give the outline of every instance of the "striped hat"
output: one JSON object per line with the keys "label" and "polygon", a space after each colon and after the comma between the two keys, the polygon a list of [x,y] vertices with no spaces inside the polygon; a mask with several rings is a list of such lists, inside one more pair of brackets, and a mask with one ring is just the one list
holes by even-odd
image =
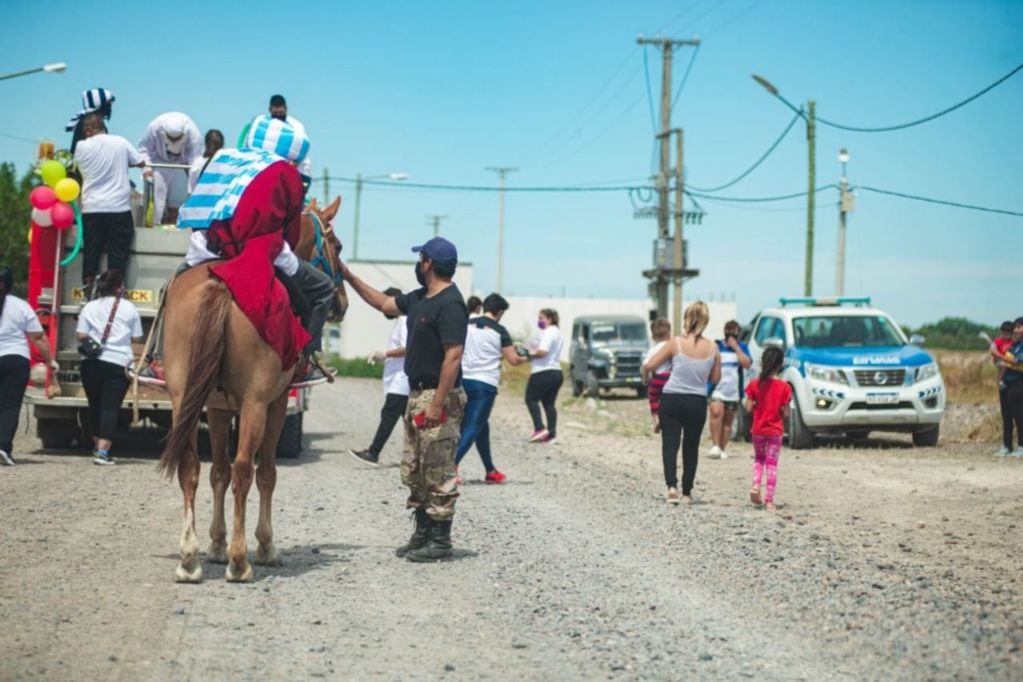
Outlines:
{"label": "striped hat", "polygon": [[297,163],[302,161],[308,153],[310,144],[308,138],[304,133],[286,122],[271,117],[267,115],[262,115],[255,118],[250,125],[248,133],[245,138],[244,144],[245,148],[263,150]]}
{"label": "striped hat", "polygon": [[65,129],[68,133],[74,130],[79,120],[88,114],[99,110],[108,103],[114,102],[116,98],[112,92],[103,88],[94,88],[82,92],[82,103],[83,109],[79,112],[72,116]]}

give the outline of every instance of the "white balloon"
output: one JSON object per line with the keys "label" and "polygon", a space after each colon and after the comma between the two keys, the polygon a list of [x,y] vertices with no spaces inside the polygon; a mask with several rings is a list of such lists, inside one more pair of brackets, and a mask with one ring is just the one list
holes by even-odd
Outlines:
{"label": "white balloon", "polygon": [[33,222],[43,227],[50,227],[53,223],[50,209],[44,210],[33,208],[31,214],[31,218]]}

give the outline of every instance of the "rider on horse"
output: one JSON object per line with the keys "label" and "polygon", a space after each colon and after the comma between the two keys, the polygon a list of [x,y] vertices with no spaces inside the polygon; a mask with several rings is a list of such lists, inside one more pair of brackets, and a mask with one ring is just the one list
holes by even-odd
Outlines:
{"label": "rider on horse", "polygon": [[[269,259],[288,290],[299,290],[308,310],[303,322],[311,338],[304,350],[304,359],[313,361],[302,383],[329,379],[312,356],[321,346],[322,329],[335,288],[332,278],[292,253],[299,236],[304,191],[296,165],[308,154],[309,142],[305,135],[285,122],[260,115],[252,123],[243,149],[221,149],[210,160],[193,193],[181,208],[177,226],[193,230],[185,262],[189,267],[213,259],[224,259],[229,262],[215,267],[214,274],[227,282],[238,303],[271,345],[280,351],[288,345],[281,336],[286,331],[262,328],[256,323],[268,310],[266,282],[248,281],[246,268],[255,269],[264,258]],[[286,367],[292,365],[282,353],[282,364]]]}

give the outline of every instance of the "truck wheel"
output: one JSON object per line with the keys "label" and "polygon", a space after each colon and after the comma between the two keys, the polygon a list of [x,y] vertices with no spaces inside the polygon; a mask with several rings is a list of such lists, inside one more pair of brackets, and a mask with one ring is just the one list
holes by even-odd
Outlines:
{"label": "truck wheel", "polygon": [[71,419],[49,418],[37,419],[37,434],[44,448],[70,448],[73,442],[79,436],[79,429],[77,423]]}
{"label": "truck wheel", "polygon": [[302,449],[303,421],[303,412],[286,416],[284,423],[279,439],[277,449],[277,457],[283,459],[293,459],[299,457]]}
{"label": "truck wheel", "polygon": [[940,430],[940,425],[937,425],[932,428],[925,430],[913,432],[912,436],[913,444],[917,446],[932,447],[938,445]]}
{"label": "truck wheel", "polygon": [[599,396],[599,383],[597,377],[592,371],[588,371],[586,376],[585,391],[587,397],[596,398]]}
{"label": "truck wheel", "polygon": [[814,443],[814,434],[807,427],[802,418],[800,409],[798,399],[794,398],[792,402],[792,407],[788,427],[789,444],[792,449],[808,449],[813,447]]}
{"label": "truck wheel", "polygon": [[646,386],[636,387],[637,397],[641,399],[646,398],[648,394],[648,390]]}
{"label": "truck wheel", "polygon": [[574,378],[574,370],[570,370],[570,374],[569,376],[571,384],[571,390],[573,397],[578,397],[582,395],[584,388],[583,383],[579,381]]}

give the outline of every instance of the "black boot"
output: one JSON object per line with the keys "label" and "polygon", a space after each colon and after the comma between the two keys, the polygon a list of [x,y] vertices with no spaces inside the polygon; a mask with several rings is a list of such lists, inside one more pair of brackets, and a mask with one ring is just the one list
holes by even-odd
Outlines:
{"label": "black boot", "polygon": [[411,551],[423,548],[428,544],[430,523],[430,520],[424,507],[419,507],[414,509],[414,514],[415,528],[411,536],[406,544],[396,549],[395,554],[399,557],[404,557]]}
{"label": "black boot", "polygon": [[408,552],[406,559],[415,562],[432,562],[450,558],[452,554],[452,545],[450,535],[452,521],[450,519],[445,521],[430,520],[430,526],[429,541],[424,547]]}

